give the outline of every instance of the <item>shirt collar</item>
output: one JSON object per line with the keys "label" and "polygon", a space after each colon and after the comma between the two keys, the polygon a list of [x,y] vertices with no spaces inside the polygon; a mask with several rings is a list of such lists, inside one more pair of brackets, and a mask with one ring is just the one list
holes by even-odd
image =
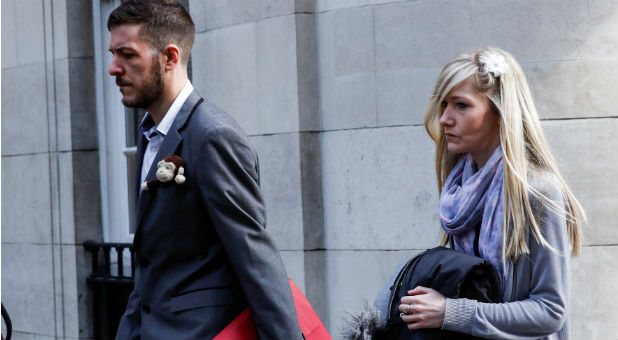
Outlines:
{"label": "shirt collar", "polygon": [[193,91],[194,88],[189,80],[187,80],[184,86],[158,125],[154,126],[154,122],[147,112],[139,126],[140,130],[146,137],[149,141],[151,135],[155,131],[164,136],[167,134],[173,123],[180,109],[186,100]]}

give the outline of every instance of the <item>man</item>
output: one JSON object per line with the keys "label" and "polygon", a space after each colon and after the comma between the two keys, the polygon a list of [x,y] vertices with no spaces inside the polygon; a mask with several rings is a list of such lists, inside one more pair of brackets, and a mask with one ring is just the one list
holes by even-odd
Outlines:
{"label": "man", "polygon": [[[137,228],[134,240],[136,259],[135,286],[117,333],[117,339],[211,339],[249,305],[259,336],[263,339],[302,339],[286,272],[275,244],[265,231],[265,209],[260,189],[257,157],[237,123],[227,114],[215,106],[205,103],[193,89],[187,77],[187,64],[194,38],[194,24],[185,9],[174,0],[130,0],[123,3],[110,14],[107,26],[111,33],[110,52],[114,55],[108,72],[116,78],[125,106],[145,108],[147,113],[140,126],[137,157],[137,183],[133,184],[137,192]],[[141,188],[140,183],[154,179],[158,161],[170,155],[179,156],[184,162],[184,182],[171,181],[162,186]]]}

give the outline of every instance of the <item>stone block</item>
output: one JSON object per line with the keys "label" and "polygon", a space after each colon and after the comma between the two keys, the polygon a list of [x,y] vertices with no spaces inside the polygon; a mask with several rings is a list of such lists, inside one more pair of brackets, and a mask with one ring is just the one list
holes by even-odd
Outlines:
{"label": "stone block", "polygon": [[[55,137],[55,143],[57,143],[55,148],[50,145],[50,151],[54,151],[59,150],[64,151],[68,151],[72,149],[72,137],[71,102],[72,93],[71,90],[71,75],[69,71],[69,59],[60,59],[53,62],[55,74],[53,78],[55,89],[55,97],[48,100],[48,106],[55,109],[51,113],[55,118],[55,126],[49,127],[50,134]],[[83,136],[88,131],[75,131]],[[96,127],[94,131],[89,131],[91,133],[96,132]]]}
{"label": "stone block", "polygon": [[[74,166],[73,153],[69,152],[63,152],[59,153],[54,153],[50,159],[51,165],[51,172],[53,186],[51,198],[52,202],[52,213],[55,217],[54,222],[53,243],[74,244],[77,242],[75,235],[76,233],[75,188],[74,184],[75,176],[86,174],[81,172],[75,173]],[[91,192],[87,193],[89,199],[93,196]]]}
{"label": "stone block", "polygon": [[45,79],[46,72],[44,63],[36,63],[2,70],[2,155],[9,155],[46,152],[48,143],[48,126],[47,95]]}
{"label": "stone block", "polygon": [[303,229],[304,249],[309,250],[321,249],[325,248],[323,196],[322,165],[321,138],[321,133],[309,133],[300,133],[300,161],[302,200],[303,223]]}
{"label": "stone block", "polygon": [[565,61],[527,64],[524,68],[541,118],[553,119],[583,117],[615,117],[617,112],[613,98],[618,91],[618,60],[596,60],[594,61]]}
{"label": "stone block", "polygon": [[327,251],[327,263],[325,273],[329,288],[327,292],[329,315],[326,321],[328,330],[334,338],[340,338],[341,329],[348,312],[356,312],[361,310],[366,302],[373,303],[379,291],[386,285],[387,281],[400,264],[424,249],[417,250],[395,251]]}
{"label": "stone block", "polygon": [[455,56],[467,50],[489,46],[497,46],[513,53],[520,62],[592,59],[615,59],[618,54],[618,38],[615,33],[618,29],[618,4],[614,1],[602,1],[587,3],[574,0],[540,3],[530,0],[513,2],[504,0],[483,0],[472,6],[467,2],[444,1],[420,1],[390,4],[375,7],[376,57],[378,71],[412,67],[441,67]]}
{"label": "stone block", "polygon": [[[93,21],[92,10],[92,1],[72,0],[66,0],[66,10],[68,49],[68,56],[72,58],[94,57]],[[90,67],[94,69],[94,65]]]}
{"label": "stone block", "polygon": [[2,243],[2,302],[10,313],[14,331],[41,336],[55,335],[55,307],[57,302],[54,298],[54,273],[52,245],[16,244]]}
{"label": "stone block", "polygon": [[45,24],[43,2],[36,0],[21,0],[15,2],[15,19],[16,25],[13,32],[16,34],[17,54],[17,61],[19,65],[24,65],[34,63],[38,63],[44,61],[46,56],[45,45],[45,29],[47,29]]}
{"label": "stone block", "polygon": [[[347,12],[342,13],[325,13],[318,16],[316,24],[317,29],[318,51],[319,90],[321,130],[345,129],[376,126],[376,98],[375,79],[372,52],[363,50],[369,45],[373,47],[370,41],[365,38],[360,39],[353,28],[347,29],[345,23],[348,18],[354,18],[354,16],[346,16]],[[372,13],[368,9],[355,9],[354,13],[358,12],[362,17],[354,20],[356,29],[368,20],[371,24]],[[348,58],[354,58],[351,62]],[[348,53],[347,49],[352,49]],[[346,62],[350,63],[349,67]]]}
{"label": "stone block", "polygon": [[62,313],[64,320],[60,318],[60,321],[65,323],[65,326],[59,325],[63,332],[62,338],[78,339],[89,338],[93,336],[93,331],[92,298],[86,280],[90,273],[90,263],[87,262],[85,251],[81,244],[74,245],[66,245],[55,247],[58,249],[62,248],[61,258],[62,262],[62,282],[58,278],[56,283],[57,291],[57,300],[62,302]]}
{"label": "stone block", "polygon": [[17,19],[15,16],[16,11],[15,6],[16,1],[3,1],[2,4],[1,18],[2,22],[1,39],[1,47],[2,69],[13,67],[19,64],[16,36],[17,26]]}
{"label": "stone block", "polygon": [[328,12],[333,11],[350,9],[358,7],[374,6],[378,5],[387,4],[395,2],[402,2],[402,0],[339,0],[335,1],[329,0],[312,0],[314,3],[315,11],[320,12]]}
{"label": "stone block", "polygon": [[295,0],[295,10],[297,14],[301,14],[314,13],[316,12],[316,4],[315,0]]}
{"label": "stone block", "polygon": [[328,252],[324,250],[311,250],[304,253],[305,286],[303,291],[305,295],[321,320],[329,330],[328,323],[330,312],[329,307],[328,293],[331,288],[327,275],[327,256]]}
{"label": "stone block", "polygon": [[[296,50],[296,27],[295,16],[290,15],[262,21],[256,24],[256,51],[258,74],[257,81],[259,120],[251,123],[261,123],[261,133],[292,132],[298,131],[299,123],[298,81],[297,74],[297,54],[302,52]],[[246,114],[256,115],[250,111]]]}
{"label": "stone block", "polygon": [[333,82],[330,84],[321,83],[321,108],[320,113],[322,125],[322,130],[351,129],[366,127],[374,127],[377,125],[376,102],[375,73],[360,73],[329,80]]}
{"label": "stone block", "polygon": [[293,16],[284,16],[257,23],[250,23],[206,32],[197,35],[193,53],[202,57],[193,59],[193,82],[207,100],[223,108],[235,117],[249,135],[298,131],[298,99],[296,70],[295,25]]}
{"label": "stone block", "polygon": [[424,124],[424,114],[433,89],[434,84],[440,74],[440,69],[434,68],[421,68],[417,69],[402,69],[384,72],[376,74],[376,95],[378,118],[378,126],[416,125],[420,125]]}
{"label": "stone block", "polygon": [[72,152],[72,174],[70,181],[59,184],[68,188],[72,188],[73,208],[71,216],[74,218],[74,231],[73,235],[62,234],[65,236],[64,242],[80,244],[88,240],[100,240],[102,233],[100,183],[99,154],[96,150],[94,151]]}
{"label": "stone block", "polygon": [[[441,8],[439,17],[434,14],[428,17],[419,12],[419,8],[426,6],[417,1],[399,4],[394,4],[376,7],[374,11],[374,26],[376,70],[380,72],[397,69],[419,67],[420,54],[434,52],[434,45],[436,50],[444,51],[447,46],[437,44],[430,39],[439,34],[446,29],[441,27],[436,33],[435,21],[446,21],[445,16],[450,16],[450,9]],[[423,65],[427,67],[441,67],[442,61],[447,62],[449,58],[455,56],[447,53],[440,60],[439,64]],[[449,51],[453,44],[458,44],[457,39],[450,39],[448,47]],[[449,8],[458,4],[449,4]],[[430,24],[433,28],[426,28]],[[431,21],[429,24],[424,21]]]}
{"label": "stone block", "polygon": [[22,332],[13,330],[13,334],[12,339],[19,340],[23,339],[26,340],[53,340],[58,339],[53,335],[47,335],[35,334],[26,332]]}
{"label": "stone block", "polygon": [[52,221],[50,199],[50,160],[47,154],[2,157],[2,169],[1,173],[2,183],[2,237],[2,242],[22,242],[44,244],[51,244],[51,227]]}
{"label": "stone block", "polygon": [[[50,24],[45,33],[46,37],[47,50],[51,52],[53,47],[53,58],[57,59],[65,59],[69,57],[69,34],[74,35],[76,33],[69,31],[68,26],[73,30],[85,31],[90,33],[89,39],[92,41],[92,24],[88,27],[71,25],[73,24],[67,20],[67,6],[69,1],[66,0],[62,1],[52,1],[44,4],[45,8],[46,22]],[[88,20],[92,21],[92,12],[90,12],[88,16]],[[48,60],[52,58],[52,55],[48,56]]]}
{"label": "stone block", "polygon": [[325,132],[322,141],[322,154],[325,240],[327,249],[416,249],[427,248],[437,245],[439,228],[438,209],[438,191],[436,187],[434,164],[434,144],[425,132],[424,127],[398,127]]}
{"label": "stone block", "polygon": [[93,58],[71,58],[68,62],[69,73],[71,132],[71,150],[90,150],[98,148],[98,143],[97,124],[94,81],[94,62]]}
{"label": "stone block", "polygon": [[358,8],[335,12],[332,17],[335,52],[335,75],[340,76],[361,73],[374,72],[375,70],[373,11],[373,7],[362,7]]}
{"label": "stone block", "polygon": [[295,0],[266,0],[262,1],[244,0],[231,1],[219,0],[209,1],[191,0],[189,2],[190,12],[195,23],[197,32],[202,32],[219,28],[260,21],[270,18],[294,14],[295,10]]}
{"label": "stone block", "polygon": [[581,256],[572,260],[572,276],[571,297],[572,301],[571,312],[572,321],[571,326],[571,338],[576,339],[586,338],[593,339],[613,339],[618,338],[618,332],[615,327],[608,327],[608,325],[614,325],[618,323],[618,313],[614,312],[618,309],[618,285],[614,284],[618,281],[618,268],[615,263],[618,259],[618,245],[598,247],[585,247]]}
{"label": "stone block", "polygon": [[255,146],[259,155],[261,186],[265,200],[267,215],[267,229],[270,235],[274,237],[280,250],[303,250],[303,226],[301,181],[300,176],[299,139],[298,134],[279,134],[281,135],[255,136],[250,138],[251,143]]}
{"label": "stone block", "polygon": [[284,250],[280,252],[280,253],[286,269],[289,278],[290,278],[294,281],[301,291],[305,292],[305,283],[304,252],[301,250],[287,251],[289,250]]}
{"label": "stone block", "polygon": [[299,126],[299,131],[318,131],[320,127],[319,102],[319,87],[318,78],[319,74],[318,63],[316,20],[315,16],[311,14],[296,14],[296,43],[298,90]]}
{"label": "stone block", "polygon": [[557,160],[559,168],[573,192],[583,206],[588,218],[588,222],[583,229],[584,241],[586,245],[605,245],[618,244],[618,182],[614,180],[610,174],[614,174],[618,168],[618,157],[615,152],[618,148],[618,141],[613,137],[618,129],[618,118],[607,118],[605,119],[584,119],[561,121],[545,121],[543,125],[547,140]]}

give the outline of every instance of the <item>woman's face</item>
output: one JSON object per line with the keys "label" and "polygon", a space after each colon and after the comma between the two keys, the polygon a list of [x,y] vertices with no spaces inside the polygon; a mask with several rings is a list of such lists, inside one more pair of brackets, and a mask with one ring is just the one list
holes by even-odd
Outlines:
{"label": "woman's face", "polygon": [[439,123],[445,130],[448,151],[456,154],[469,153],[479,168],[484,165],[500,142],[499,130],[500,122],[499,114],[492,112],[489,99],[475,90],[473,77],[469,77],[450,91],[445,97],[442,103],[442,113]]}

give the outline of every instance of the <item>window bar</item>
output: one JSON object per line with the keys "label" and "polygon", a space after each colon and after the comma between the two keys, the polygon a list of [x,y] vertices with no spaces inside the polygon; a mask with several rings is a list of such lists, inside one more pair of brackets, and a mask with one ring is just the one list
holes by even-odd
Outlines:
{"label": "window bar", "polygon": [[87,249],[91,252],[92,256],[91,260],[92,262],[92,271],[95,275],[99,275],[100,274],[99,261],[98,257],[99,255],[99,247],[92,247],[89,249]]}
{"label": "window bar", "polygon": [[103,245],[102,247],[104,251],[104,275],[105,277],[109,277],[111,273],[110,268],[111,267],[110,260],[110,248],[112,248],[108,245]]}
{"label": "window bar", "polygon": [[135,256],[134,251],[132,246],[129,248],[130,250],[131,257],[130,255],[131,261],[131,277],[135,277]]}
{"label": "window bar", "polygon": [[117,254],[118,261],[117,264],[118,268],[117,272],[117,276],[119,277],[123,277],[124,275],[124,270],[123,265],[124,267],[123,260],[123,255],[124,247],[120,245],[118,245],[115,247]]}

